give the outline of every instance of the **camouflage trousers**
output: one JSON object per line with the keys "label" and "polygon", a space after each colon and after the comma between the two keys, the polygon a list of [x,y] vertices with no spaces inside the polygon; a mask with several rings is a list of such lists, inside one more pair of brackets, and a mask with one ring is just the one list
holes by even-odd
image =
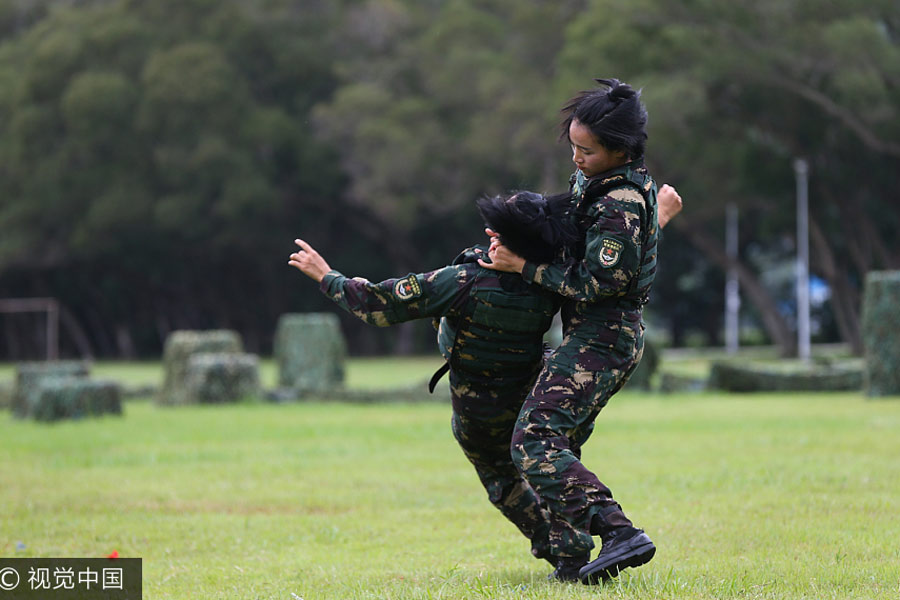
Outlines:
{"label": "camouflage trousers", "polygon": [[532,387],[533,376],[524,383],[515,382],[511,385],[498,385],[498,382],[477,384],[467,381],[451,371],[450,378],[451,399],[453,404],[452,431],[464,453],[474,467],[491,503],[531,541],[534,556],[544,556],[549,554],[548,538],[550,529],[549,515],[538,496],[514,464],[510,454],[510,439],[524,399]]}
{"label": "camouflage trousers", "polygon": [[[592,432],[594,420],[609,400],[625,383],[639,360],[643,350],[643,328],[640,322],[576,322],[569,323],[562,344],[550,358],[521,409],[512,437],[511,452],[514,462],[549,511],[550,527],[549,540],[551,551],[555,556],[578,556],[590,551],[594,546],[590,529],[593,516],[599,513],[610,514],[615,501],[609,488],[580,462],[580,449]],[[626,525],[631,523],[620,509],[614,511],[615,525]]]}

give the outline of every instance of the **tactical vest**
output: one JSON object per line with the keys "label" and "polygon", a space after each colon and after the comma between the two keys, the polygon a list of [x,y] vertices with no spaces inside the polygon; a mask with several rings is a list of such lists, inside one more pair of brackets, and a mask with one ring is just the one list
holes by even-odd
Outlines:
{"label": "tactical vest", "polygon": [[[493,383],[522,379],[533,376],[541,364],[543,352],[542,337],[550,326],[558,307],[555,297],[524,281],[516,274],[504,273],[479,267],[465,297],[459,305],[458,317],[441,317],[438,332],[438,341],[441,352],[447,363],[435,375],[430,385],[432,390],[440,376],[450,368],[469,381],[478,380]],[[484,253],[477,255],[470,249],[460,254],[452,264],[460,264],[477,261],[478,256],[486,256],[486,247]]]}
{"label": "tactical vest", "polygon": [[593,203],[614,189],[629,186],[637,189],[645,200],[648,222],[652,227],[641,227],[641,242],[642,254],[638,271],[621,296],[645,304],[649,298],[649,292],[656,273],[658,236],[657,214],[658,210],[653,180],[651,176],[636,169],[641,163],[629,163],[608,177],[586,180],[581,171],[577,171],[570,179],[575,207],[572,214],[579,231],[579,241],[574,250],[574,256],[578,261],[584,258],[587,231],[594,222],[588,212]]}

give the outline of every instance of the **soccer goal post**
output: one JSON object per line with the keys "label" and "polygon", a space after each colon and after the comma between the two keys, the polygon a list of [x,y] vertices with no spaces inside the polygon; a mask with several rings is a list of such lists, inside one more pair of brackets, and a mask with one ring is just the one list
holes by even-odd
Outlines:
{"label": "soccer goal post", "polygon": [[46,312],[46,357],[47,361],[57,360],[59,355],[59,302],[54,298],[9,298],[0,300],[0,313],[13,313]]}

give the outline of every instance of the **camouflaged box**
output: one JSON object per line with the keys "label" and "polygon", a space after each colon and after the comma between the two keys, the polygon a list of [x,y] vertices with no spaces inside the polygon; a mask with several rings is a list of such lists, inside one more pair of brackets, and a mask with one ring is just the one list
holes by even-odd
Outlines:
{"label": "camouflaged box", "polygon": [[342,386],[344,381],[344,362],[346,354],[346,347],[337,316],[330,313],[309,313],[305,314],[285,314],[280,317],[276,330],[274,351],[279,373],[279,386],[304,392],[327,390]]}
{"label": "camouflaged box", "polygon": [[110,414],[115,415],[122,415],[121,388],[116,382],[91,380],[80,378],[45,380],[40,385],[30,416],[39,421],[50,422],[65,419],[73,419]]}
{"label": "camouflaged box", "polygon": [[239,353],[243,351],[241,338],[237,332],[226,330],[217,330],[197,331],[184,330],[172,332],[166,339],[163,356],[164,382],[156,398],[157,403],[163,405],[178,405],[190,403],[186,381],[189,359],[197,353],[215,353],[220,354]]}
{"label": "camouflaged box", "polygon": [[32,416],[42,384],[53,381],[75,379],[85,379],[89,376],[90,368],[88,363],[80,361],[50,361],[48,362],[40,362],[22,363],[17,366],[15,386],[13,392],[11,404],[13,415],[18,418],[27,418]]}
{"label": "camouflaged box", "polygon": [[900,395],[900,271],[875,271],[867,274],[863,304],[861,329],[865,352],[865,391],[868,396],[873,397]]}
{"label": "camouflaged box", "polygon": [[196,353],[189,358],[185,379],[188,402],[205,404],[233,402],[260,397],[259,361],[257,356],[252,354],[226,353]]}
{"label": "camouflaged box", "polygon": [[659,391],[666,394],[672,393],[697,392],[705,390],[708,383],[706,378],[691,377],[667,372],[661,372],[659,379]]}
{"label": "camouflaged box", "polygon": [[11,409],[14,389],[12,383],[0,382],[0,410]]}
{"label": "camouflaged box", "polygon": [[735,392],[820,391],[844,391],[861,390],[863,383],[863,369],[859,362],[848,361],[844,364],[832,365],[794,365],[789,363],[781,365],[759,365],[721,361],[712,363],[709,384],[709,388]]}

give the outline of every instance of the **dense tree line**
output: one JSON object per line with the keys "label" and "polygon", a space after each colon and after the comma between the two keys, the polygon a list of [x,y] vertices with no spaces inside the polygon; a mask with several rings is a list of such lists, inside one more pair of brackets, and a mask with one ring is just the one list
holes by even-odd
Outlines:
{"label": "dense tree line", "polygon": [[[105,356],[154,355],[172,329],[226,327],[240,330],[251,350],[267,352],[279,313],[332,308],[285,263],[296,236],[319,247],[337,269],[375,279],[445,264],[464,245],[482,240],[472,201],[479,195],[517,187],[561,191],[571,169],[566,145],[557,141],[560,105],[595,76],[615,76],[641,87],[651,116],[648,162],[658,180],[673,182],[686,198],[686,209],[665,237],[663,262],[649,317],[677,343],[693,330],[714,343],[721,328],[725,206],[733,202],[741,212],[739,271],[747,310],[787,354],[793,345],[790,304],[766,276],[793,254],[795,157],[810,163],[812,270],[832,290],[823,337],[859,345],[859,305],[865,271],[900,267],[898,171],[900,160],[900,9],[893,1],[673,0],[153,0],[0,0],[0,297],[54,296],[62,301],[64,350]],[[427,324],[384,333],[345,320],[352,352],[429,349]],[[0,316],[5,354],[30,353],[23,317]]]}

